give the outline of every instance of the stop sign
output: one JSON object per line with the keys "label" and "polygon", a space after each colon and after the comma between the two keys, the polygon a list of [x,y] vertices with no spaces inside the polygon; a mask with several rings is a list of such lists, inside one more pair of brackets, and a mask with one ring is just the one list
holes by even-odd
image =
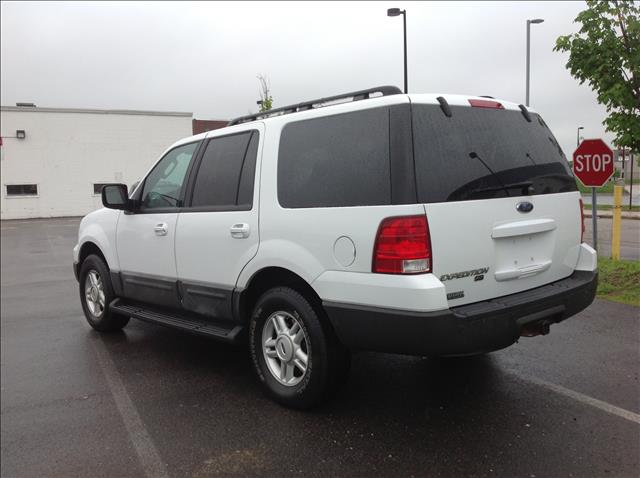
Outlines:
{"label": "stop sign", "polygon": [[613,151],[600,139],[585,139],[578,147],[573,154],[573,158],[574,172],[577,177],[585,186],[598,187],[603,186],[614,173]]}

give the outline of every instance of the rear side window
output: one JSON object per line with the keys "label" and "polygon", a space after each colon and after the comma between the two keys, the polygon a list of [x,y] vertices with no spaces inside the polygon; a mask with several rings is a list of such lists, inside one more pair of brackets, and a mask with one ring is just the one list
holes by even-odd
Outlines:
{"label": "rear side window", "polygon": [[215,138],[209,140],[196,176],[191,207],[205,207],[246,206],[251,207],[253,199],[253,189],[258,137],[258,131],[249,131],[238,134]]}
{"label": "rear side window", "polygon": [[281,205],[288,208],[299,208],[380,205],[390,204],[391,196],[389,149],[389,111],[387,107],[367,110],[296,122],[286,125],[281,136],[278,163],[278,198]]}
{"label": "rear side window", "polygon": [[532,121],[528,122],[519,111],[455,106],[451,106],[452,116],[447,118],[437,105],[413,105],[413,127],[416,179],[419,202],[428,203],[556,193],[576,190],[576,185],[567,161],[555,138],[541,118],[535,114],[531,114]]}
{"label": "rear side window", "polygon": [[251,208],[253,201],[253,196],[255,177],[255,173],[259,140],[259,133],[255,130],[251,136],[243,164],[238,190],[237,205]]}

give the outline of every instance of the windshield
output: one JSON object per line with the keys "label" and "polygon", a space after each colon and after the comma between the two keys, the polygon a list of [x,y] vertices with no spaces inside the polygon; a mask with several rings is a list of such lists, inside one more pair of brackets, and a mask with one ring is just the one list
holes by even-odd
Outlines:
{"label": "windshield", "polygon": [[537,114],[531,114],[531,122],[527,121],[520,111],[455,106],[451,107],[452,117],[445,116],[438,105],[418,105],[412,106],[417,189],[420,202],[428,203],[557,193],[577,190],[575,181],[565,156],[549,128]]}

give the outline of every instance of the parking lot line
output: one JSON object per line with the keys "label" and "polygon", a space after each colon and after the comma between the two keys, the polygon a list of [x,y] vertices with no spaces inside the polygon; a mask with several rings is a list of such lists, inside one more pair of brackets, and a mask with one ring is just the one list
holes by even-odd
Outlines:
{"label": "parking lot line", "polygon": [[601,410],[605,412],[625,419],[640,425],[640,414],[635,413],[581,393],[547,381],[542,379],[530,376],[524,376],[512,370],[511,373],[526,381],[530,382],[543,387],[556,393]]}
{"label": "parking lot line", "polygon": [[99,362],[117,407],[146,476],[150,478],[168,478],[168,473],[165,465],[160,456],[135,407],[105,346],[101,338],[97,337],[92,342]]}

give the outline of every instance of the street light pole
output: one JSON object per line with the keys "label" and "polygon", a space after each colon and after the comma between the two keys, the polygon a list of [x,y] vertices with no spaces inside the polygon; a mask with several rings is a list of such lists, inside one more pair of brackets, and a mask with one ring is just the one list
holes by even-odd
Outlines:
{"label": "street light pole", "polygon": [[539,19],[527,20],[526,37],[526,99],[525,104],[528,108],[529,105],[530,93],[530,28],[531,24],[538,24],[543,22],[543,19],[537,18]]}
{"label": "street light pole", "polygon": [[579,126],[577,129],[577,146],[581,145],[580,144],[580,130],[584,129],[584,127],[583,126]]}
{"label": "street light pole", "polygon": [[403,19],[404,41],[404,93],[408,95],[408,71],[407,48],[407,37],[406,14],[406,10],[402,10]]}
{"label": "street light pole", "polygon": [[387,15],[390,17],[398,16],[399,15],[403,15],[403,22],[404,44],[404,93],[407,94],[408,92],[408,71],[407,48],[407,38],[406,15],[406,10],[402,10],[398,8],[392,8],[387,10]]}

